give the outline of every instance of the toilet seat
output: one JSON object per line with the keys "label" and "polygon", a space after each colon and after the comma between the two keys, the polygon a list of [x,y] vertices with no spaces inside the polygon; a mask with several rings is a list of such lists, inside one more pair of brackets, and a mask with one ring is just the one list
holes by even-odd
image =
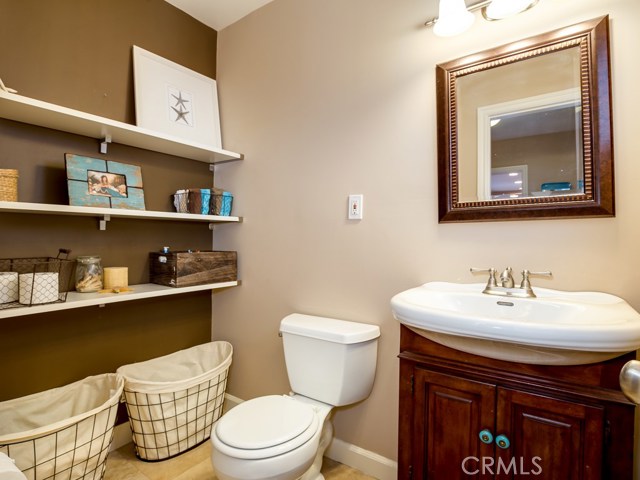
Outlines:
{"label": "toilet seat", "polygon": [[215,447],[225,454],[235,458],[252,459],[262,459],[284,454],[299,447],[311,439],[318,429],[318,417],[313,407],[309,404],[298,401],[289,396],[272,395],[257,398],[243,402],[225,414],[216,424],[212,440]]}

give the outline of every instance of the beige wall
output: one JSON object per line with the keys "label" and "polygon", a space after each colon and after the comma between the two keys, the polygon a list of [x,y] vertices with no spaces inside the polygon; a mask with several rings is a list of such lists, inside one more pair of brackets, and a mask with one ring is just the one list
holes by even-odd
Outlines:
{"label": "beige wall", "polygon": [[[361,404],[338,411],[335,417],[336,437],[391,458],[396,458],[399,328],[390,311],[389,300],[397,292],[433,280],[469,282],[484,280],[470,276],[469,266],[541,270],[553,270],[553,280],[536,279],[535,284],[551,288],[608,291],[623,297],[640,310],[640,203],[637,199],[640,145],[637,117],[640,95],[636,82],[640,72],[635,45],[640,45],[640,3],[636,0],[545,0],[528,12],[508,21],[488,23],[478,19],[472,30],[458,37],[443,40],[421,26],[425,19],[425,0],[277,0],[218,34],[218,77],[225,147],[245,153],[245,162],[218,168],[217,183],[236,193],[235,211],[246,219],[239,228],[216,229],[215,246],[240,250],[241,287],[214,297],[213,337],[232,340],[235,350],[229,393],[245,399],[268,393],[285,393],[288,387],[277,324],[284,315],[295,311],[379,324],[382,330],[376,383],[371,397]],[[611,17],[617,218],[527,221],[439,225],[437,219],[435,64],[608,13]],[[347,194],[364,193],[364,220],[346,221]]]}

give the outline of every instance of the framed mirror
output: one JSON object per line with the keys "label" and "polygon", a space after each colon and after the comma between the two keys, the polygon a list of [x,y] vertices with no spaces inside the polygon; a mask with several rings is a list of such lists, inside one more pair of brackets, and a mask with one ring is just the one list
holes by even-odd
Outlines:
{"label": "framed mirror", "polygon": [[608,16],[599,18],[451,61],[436,66],[438,154],[439,222],[506,220],[512,219],[614,216],[614,190]]}

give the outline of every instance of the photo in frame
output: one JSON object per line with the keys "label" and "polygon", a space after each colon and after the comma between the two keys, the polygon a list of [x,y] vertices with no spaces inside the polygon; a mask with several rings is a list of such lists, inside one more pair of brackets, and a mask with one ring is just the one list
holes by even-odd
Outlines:
{"label": "photo in frame", "polygon": [[137,166],[72,154],[65,154],[65,164],[70,206],[77,206],[98,207],[124,209],[145,210],[143,186],[141,168]]}
{"label": "photo in frame", "polygon": [[222,148],[216,81],[203,75],[139,47],[133,45],[134,82],[136,117],[137,126],[211,147]]}

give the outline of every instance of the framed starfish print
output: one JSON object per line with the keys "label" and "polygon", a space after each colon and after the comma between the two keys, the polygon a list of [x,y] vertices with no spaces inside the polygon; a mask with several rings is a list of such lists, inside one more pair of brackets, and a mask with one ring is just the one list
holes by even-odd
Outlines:
{"label": "framed starfish print", "polygon": [[199,73],[138,47],[133,47],[136,120],[137,126],[210,147],[222,148],[216,81]]}

